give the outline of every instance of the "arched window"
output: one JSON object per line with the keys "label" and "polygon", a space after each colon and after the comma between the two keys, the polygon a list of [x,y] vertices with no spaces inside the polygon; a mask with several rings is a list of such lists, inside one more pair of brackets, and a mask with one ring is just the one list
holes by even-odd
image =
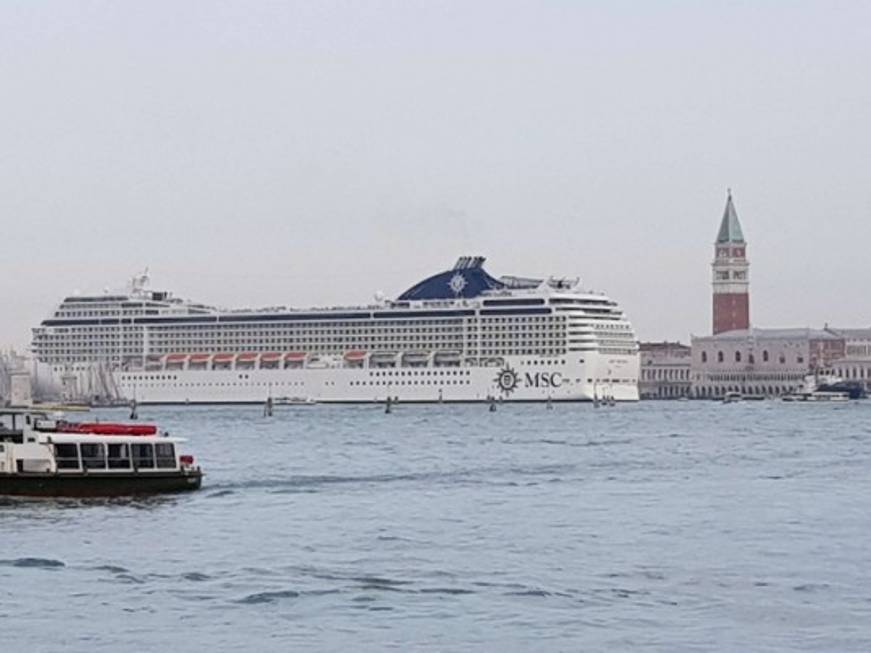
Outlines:
{"label": "arched window", "polygon": [[702,363],[706,363],[707,361],[707,353],[704,351],[702,351],[701,354],[701,359]]}
{"label": "arched window", "polygon": [[755,358],[753,354],[749,354],[748,359],[749,364],[751,364],[751,365],[755,363]]}
{"label": "arched window", "polygon": [[735,354],[735,362],[741,362],[741,355],[740,351],[736,351]]}
{"label": "arched window", "polygon": [[764,350],[763,353],[763,362],[768,362],[769,360],[769,354],[767,350]]}
{"label": "arched window", "polygon": [[719,351],[717,355],[718,361],[719,362],[721,363],[724,362],[724,355],[722,351]]}

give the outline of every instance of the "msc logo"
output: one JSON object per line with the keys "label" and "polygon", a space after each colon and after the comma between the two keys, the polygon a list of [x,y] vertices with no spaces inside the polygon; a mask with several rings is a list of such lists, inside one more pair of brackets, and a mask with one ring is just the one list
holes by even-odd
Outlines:
{"label": "msc logo", "polygon": [[528,388],[558,388],[562,385],[563,379],[561,372],[547,372],[525,373],[522,379],[514,369],[510,367],[505,367],[496,375],[495,382],[504,395],[509,395],[515,391],[522,381],[523,387]]}
{"label": "msc logo", "polygon": [[562,382],[562,374],[559,372],[554,372],[550,373],[546,372],[542,372],[538,373],[526,373],[525,378],[525,387],[544,388],[557,388],[561,386]]}
{"label": "msc logo", "polygon": [[453,291],[455,295],[460,295],[466,287],[468,283],[463,275],[459,273],[455,273],[448,282],[449,288]]}
{"label": "msc logo", "polygon": [[495,381],[504,394],[511,394],[517,387],[519,380],[517,373],[510,367],[506,367],[501,370],[496,377]]}

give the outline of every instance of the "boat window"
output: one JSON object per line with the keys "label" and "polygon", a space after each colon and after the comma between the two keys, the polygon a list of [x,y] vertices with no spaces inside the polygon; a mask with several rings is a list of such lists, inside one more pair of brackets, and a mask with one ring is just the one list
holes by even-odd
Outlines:
{"label": "boat window", "polygon": [[174,445],[171,443],[160,443],[155,445],[156,461],[156,466],[159,468],[176,468],[176,463]]}
{"label": "boat window", "polygon": [[131,460],[129,446],[128,444],[108,444],[108,467],[111,469],[130,469],[131,465]]}
{"label": "boat window", "polygon": [[150,469],[155,467],[153,446],[150,444],[131,444],[134,464],[136,468]]}
{"label": "boat window", "polygon": [[54,444],[55,453],[55,457],[58,469],[79,469],[79,464],[78,449],[76,444]]}
{"label": "boat window", "polygon": [[85,444],[80,445],[82,465],[85,469],[106,469],[105,445],[97,443]]}

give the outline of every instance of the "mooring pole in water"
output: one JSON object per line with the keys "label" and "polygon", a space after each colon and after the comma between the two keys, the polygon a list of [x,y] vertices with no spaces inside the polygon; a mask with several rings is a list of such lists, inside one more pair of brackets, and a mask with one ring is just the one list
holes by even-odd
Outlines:
{"label": "mooring pole in water", "polygon": [[491,396],[488,397],[489,403],[489,411],[492,412],[496,412],[497,407],[495,397]]}
{"label": "mooring pole in water", "polygon": [[131,412],[130,413],[129,419],[133,420],[138,419],[137,401],[133,398],[130,405]]}
{"label": "mooring pole in water", "polygon": [[264,417],[273,417],[273,401],[270,395],[267,399],[264,405]]}
{"label": "mooring pole in water", "polygon": [[389,414],[392,413],[392,398],[388,395],[385,402],[385,414]]}
{"label": "mooring pole in water", "polygon": [[552,400],[551,396],[548,396],[546,404],[546,408],[547,410],[551,410],[553,409]]}

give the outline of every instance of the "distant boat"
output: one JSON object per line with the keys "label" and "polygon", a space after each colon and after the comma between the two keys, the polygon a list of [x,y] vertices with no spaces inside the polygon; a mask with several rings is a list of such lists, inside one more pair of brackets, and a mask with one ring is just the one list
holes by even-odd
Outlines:
{"label": "distant boat", "polygon": [[790,402],[850,402],[850,395],[845,392],[815,391],[811,392],[794,393],[783,397],[783,401]]}
{"label": "distant boat", "polygon": [[789,402],[842,402],[865,397],[866,393],[863,386],[857,382],[845,381],[837,377],[814,375],[805,376],[804,388],[785,396],[783,400]]}
{"label": "distant boat", "polygon": [[298,406],[310,406],[318,403],[315,399],[308,397],[279,397],[273,399],[273,405]]}
{"label": "distant boat", "polygon": [[820,391],[842,393],[846,393],[850,399],[861,399],[868,396],[862,383],[857,381],[832,380],[818,385],[817,390]]}

